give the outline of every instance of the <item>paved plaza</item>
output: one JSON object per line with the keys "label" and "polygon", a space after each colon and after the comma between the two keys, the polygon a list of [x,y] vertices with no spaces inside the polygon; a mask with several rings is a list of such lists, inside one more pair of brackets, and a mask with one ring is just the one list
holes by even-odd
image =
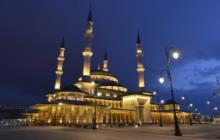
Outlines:
{"label": "paved plaza", "polygon": [[136,128],[131,127],[117,128],[118,127],[112,128],[103,128],[96,130],[87,129],[79,128],[59,127],[45,126],[28,127],[12,128],[0,128],[0,140],[144,140],[148,139],[151,140],[182,140],[215,140],[220,139],[220,125],[195,125],[191,126],[187,125],[182,125],[181,128],[183,135],[182,137],[177,137],[173,136],[173,127],[169,126],[159,127],[155,125],[154,126],[147,126]]}

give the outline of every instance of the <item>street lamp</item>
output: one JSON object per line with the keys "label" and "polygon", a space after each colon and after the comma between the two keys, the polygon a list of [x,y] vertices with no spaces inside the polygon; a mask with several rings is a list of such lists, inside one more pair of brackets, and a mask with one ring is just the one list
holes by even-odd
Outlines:
{"label": "street lamp", "polygon": [[[191,114],[189,118],[190,124],[191,125],[193,125],[192,121],[192,117]],[[190,112],[192,110],[193,104],[191,102],[189,105]]]}
{"label": "street lamp", "polygon": [[191,103],[190,102],[189,107],[193,107],[193,104]]}
{"label": "street lamp", "polygon": [[[161,100],[161,97],[159,93],[158,88],[157,87],[156,91],[153,92],[154,95],[158,95],[157,96],[157,97],[159,104],[158,108],[159,114],[159,124],[161,128],[163,125],[161,111],[161,107],[164,102],[165,101]],[[156,94],[154,94],[154,93],[155,93]]]}
{"label": "street lamp", "polygon": [[210,101],[207,101],[206,104],[209,105],[210,105]]}
{"label": "street lamp", "polygon": [[158,80],[159,82],[159,83],[163,84],[165,80],[161,72]]}
{"label": "street lamp", "polygon": [[93,118],[93,122],[92,129],[95,130],[97,129],[96,118],[96,116],[97,112],[96,114],[97,110],[96,112],[97,108],[97,102],[96,104],[97,100],[96,102],[97,96],[101,96],[101,93],[97,93],[97,95],[95,89],[97,88],[95,87],[96,85],[94,81],[91,82],[93,89],[93,94],[95,98],[94,111]]}
{"label": "street lamp", "polygon": [[165,51],[166,61],[166,70],[168,78],[170,89],[171,98],[173,106],[174,124],[175,122],[175,136],[182,136],[181,132],[179,127],[178,120],[176,113],[175,100],[174,98],[173,87],[171,75],[171,71],[170,66],[171,59],[178,59],[180,55],[177,49],[173,48],[174,49],[168,50],[166,47]]}
{"label": "street lamp", "polygon": [[192,109],[193,105],[194,104],[190,103],[189,99],[185,96],[182,96],[181,98],[182,102],[183,100],[184,102],[190,113],[189,113],[189,117],[188,115],[189,120],[189,124],[192,125],[193,125],[192,120],[193,122],[193,118],[191,114],[190,114],[192,111],[193,113]]}
{"label": "street lamp", "polygon": [[218,109],[218,107],[214,107],[213,110],[217,111]]}
{"label": "street lamp", "polygon": [[172,51],[171,56],[172,54],[172,58],[176,60],[179,59],[180,55],[180,54],[177,49],[174,48]]}
{"label": "street lamp", "polygon": [[163,103],[164,105],[164,100],[160,100],[159,108],[160,118],[160,127],[164,126],[163,125],[163,122],[161,112],[161,107]]}
{"label": "street lamp", "polygon": [[185,100],[185,97],[183,96],[182,95],[181,100]]}

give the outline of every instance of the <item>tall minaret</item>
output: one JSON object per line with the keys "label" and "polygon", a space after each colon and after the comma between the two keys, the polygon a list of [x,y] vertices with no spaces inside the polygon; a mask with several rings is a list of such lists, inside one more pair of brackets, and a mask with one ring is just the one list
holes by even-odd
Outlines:
{"label": "tall minaret", "polygon": [[61,79],[63,72],[63,63],[65,59],[64,56],[65,49],[64,46],[64,39],[63,37],[60,47],[60,53],[57,59],[58,62],[56,72],[55,71],[56,75],[56,79],[54,89],[56,90],[60,90],[61,84]]}
{"label": "tall minaret", "polygon": [[145,87],[144,74],[145,69],[143,63],[143,59],[142,61],[143,54],[141,46],[141,42],[139,32],[138,34],[136,44],[136,50],[137,64],[138,80],[138,86],[141,91],[144,90]]}
{"label": "tall minaret", "polygon": [[107,53],[105,53],[103,61],[103,71],[109,72],[108,71],[108,60]]}
{"label": "tall minaret", "polygon": [[86,38],[86,43],[83,53],[82,53],[84,58],[83,71],[83,76],[89,76],[90,74],[90,69],[91,57],[93,54],[92,50],[91,49],[92,40],[93,36],[93,28],[92,13],[90,8],[88,19],[87,22],[87,28],[84,34],[85,40]]}

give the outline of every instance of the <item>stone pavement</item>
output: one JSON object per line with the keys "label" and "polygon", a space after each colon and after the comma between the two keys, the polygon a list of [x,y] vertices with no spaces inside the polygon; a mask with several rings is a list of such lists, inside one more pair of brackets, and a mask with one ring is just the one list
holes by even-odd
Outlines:
{"label": "stone pavement", "polygon": [[161,127],[154,125],[149,125],[147,126],[136,128],[132,127],[116,128],[118,127],[108,128],[102,128],[95,130],[79,128],[60,127],[44,126],[29,127],[11,128],[0,129],[0,140],[148,140],[146,139],[153,140],[216,140],[220,139],[220,125],[195,125],[191,126],[187,125],[180,125],[183,135],[182,137],[177,137],[173,136],[173,126],[167,126]]}

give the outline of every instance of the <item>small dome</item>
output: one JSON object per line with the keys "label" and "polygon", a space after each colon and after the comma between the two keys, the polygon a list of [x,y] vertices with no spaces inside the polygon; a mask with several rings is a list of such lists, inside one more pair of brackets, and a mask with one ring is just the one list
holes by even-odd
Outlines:
{"label": "small dome", "polygon": [[82,92],[77,86],[73,85],[69,85],[65,87],[61,90],[64,91],[71,91],[78,92]]}
{"label": "small dome", "polygon": [[118,79],[113,75],[108,72],[105,71],[100,69],[95,69],[97,70],[92,70],[91,73],[91,78],[95,81],[104,81],[102,80],[107,81],[111,81],[118,82]]}
{"label": "small dome", "polygon": [[99,86],[113,86],[124,87],[124,86],[118,83],[114,82],[101,82],[100,81]]}
{"label": "small dome", "polygon": [[103,70],[99,69],[93,69],[95,70],[91,70],[91,74],[99,74],[110,75],[112,75],[107,72]]}

